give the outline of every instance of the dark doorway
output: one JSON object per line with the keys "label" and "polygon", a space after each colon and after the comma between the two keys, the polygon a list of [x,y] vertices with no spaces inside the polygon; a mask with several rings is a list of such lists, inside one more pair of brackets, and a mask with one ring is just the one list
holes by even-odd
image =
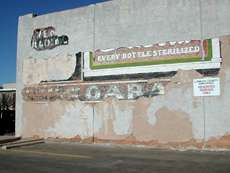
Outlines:
{"label": "dark doorway", "polygon": [[0,135],[14,135],[15,133],[15,103],[16,95],[15,91],[1,91],[0,94]]}

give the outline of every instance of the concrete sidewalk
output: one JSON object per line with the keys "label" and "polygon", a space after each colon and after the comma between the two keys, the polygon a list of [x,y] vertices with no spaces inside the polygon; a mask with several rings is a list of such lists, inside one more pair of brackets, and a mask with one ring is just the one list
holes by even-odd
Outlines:
{"label": "concrete sidewalk", "polygon": [[16,141],[21,139],[21,137],[9,136],[0,136],[0,145],[3,144],[10,142]]}
{"label": "concrete sidewalk", "polygon": [[3,150],[14,148],[25,146],[33,145],[43,143],[45,142],[43,138],[24,138],[12,136],[0,136],[0,145],[1,149],[5,149]]}

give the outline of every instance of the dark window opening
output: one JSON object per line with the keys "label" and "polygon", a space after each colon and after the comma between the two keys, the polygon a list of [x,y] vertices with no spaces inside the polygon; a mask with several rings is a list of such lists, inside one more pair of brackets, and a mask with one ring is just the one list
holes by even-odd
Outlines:
{"label": "dark window opening", "polygon": [[11,91],[9,92],[0,92],[0,135],[15,135],[15,105],[16,93]]}

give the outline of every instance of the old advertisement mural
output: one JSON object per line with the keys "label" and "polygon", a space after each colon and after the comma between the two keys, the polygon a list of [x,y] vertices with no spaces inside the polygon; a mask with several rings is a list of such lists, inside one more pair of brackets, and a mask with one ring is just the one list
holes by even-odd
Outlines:
{"label": "old advertisement mural", "polygon": [[36,50],[41,50],[52,49],[58,46],[63,45],[67,45],[69,40],[68,38],[69,37],[65,35],[59,36],[55,34],[55,28],[51,26],[48,27],[35,29],[33,32],[33,34],[31,40],[31,47],[35,49]]}
{"label": "old advertisement mural", "polygon": [[80,83],[58,84],[38,84],[25,87],[22,92],[25,101],[43,101],[50,100],[50,101],[59,99],[70,100],[74,100],[78,99],[81,101],[100,101],[105,99],[109,97],[114,97],[121,100],[129,100],[136,99],[140,97],[152,97],[158,95],[164,94],[164,86],[167,82],[160,82],[148,83],[145,81],[122,81],[118,82],[109,82],[87,83]]}
{"label": "old advertisement mural", "polygon": [[91,60],[91,65],[90,63],[92,69],[98,69],[118,67],[139,66],[145,65],[162,64],[178,63],[185,62],[192,62],[204,60],[210,60],[212,56],[212,43],[211,38],[203,41],[199,40],[182,41],[176,42],[169,42],[150,45],[143,46],[129,47],[123,47],[115,49],[97,50],[91,54]]}

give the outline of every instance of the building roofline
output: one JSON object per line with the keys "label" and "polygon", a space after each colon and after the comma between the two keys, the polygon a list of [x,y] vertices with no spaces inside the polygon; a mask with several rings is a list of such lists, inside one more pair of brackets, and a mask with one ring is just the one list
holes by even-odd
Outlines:
{"label": "building roofline", "polygon": [[0,89],[0,92],[16,92],[16,89],[14,88],[8,88],[4,89]]}

